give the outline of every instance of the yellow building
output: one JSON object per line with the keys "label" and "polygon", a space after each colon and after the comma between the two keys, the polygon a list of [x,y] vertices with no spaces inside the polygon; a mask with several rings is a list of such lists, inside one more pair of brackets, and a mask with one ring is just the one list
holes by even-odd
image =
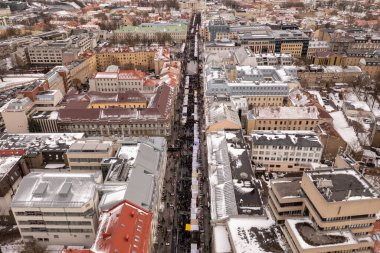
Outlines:
{"label": "yellow building", "polygon": [[374,244],[373,240],[367,234],[371,231],[376,220],[376,214],[380,209],[380,200],[378,194],[370,183],[363,178],[355,169],[329,169],[304,172],[302,178],[290,178],[286,180],[272,180],[269,195],[269,203],[272,213],[278,222],[285,223],[283,232],[293,252],[308,253],[341,252],[372,252]]}
{"label": "yellow building", "polygon": [[340,53],[328,52],[319,52],[313,57],[314,59],[313,64],[318,65],[328,66],[339,65],[337,66],[346,64],[346,55]]}
{"label": "yellow building", "polygon": [[371,78],[373,78],[380,74],[380,59],[375,57],[373,58],[362,58],[359,63],[359,65],[362,70],[362,71],[371,76]]}
{"label": "yellow building", "polygon": [[320,118],[320,114],[316,106],[300,107],[287,107],[283,106],[281,107],[259,107],[252,110],[248,112],[247,119],[247,124],[246,128],[248,135],[254,130],[313,130],[320,122],[325,120]]}
{"label": "yellow building", "polygon": [[281,53],[287,53],[292,54],[293,57],[301,57],[303,46],[304,43],[302,42],[285,42],[281,44]]}
{"label": "yellow building", "polygon": [[145,51],[133,51],[128,48],[122,49],[124,48],[108,48],[95,55],[96,57],[97,71],[105,71],[109,65],[117,65],[122,68],[131,69],[136,68],[142,70],[154,69],[155,65],[154,64],[155,55],[156,51],[153,49],[149,49]]}

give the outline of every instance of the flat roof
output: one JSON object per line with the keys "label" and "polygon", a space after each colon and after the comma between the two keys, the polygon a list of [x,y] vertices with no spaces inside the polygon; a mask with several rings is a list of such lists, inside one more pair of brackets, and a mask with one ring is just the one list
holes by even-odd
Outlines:
{"label": "flat roof", "polygon": [[292,107],[279,106],[275,107],[260,107],[255,110],[248,111],[248,119],[287,119],[293,120],[306,119],[319,119],[319,112],[316,106],[298,107]]}
{"label": "flat roof", "polygon": [[99,175],[94,173],[66,173],[62,172],[56,173],[32,172],[23,178],[15,195],[11,203],[12,208],[17,207],[26,207],[61,208],[59,207],[78,208],[93,200],[96,189],[96,182]]}
{"label": "flat roof", "polygon": [[280,146],[301,147],[315,147],[319,148],[323,146],[322,145],[316,133],[309,131],[272,131],[260,130],[256,130],[251,133],[253,145],[258,145],[263,146],[267,145],[272,146]]}
{"label": "flat roof", "polygon": [[379,198],[379,194],[376,190],[359,172],[354,169],[349,168],[347,169],[332,169],[312,171],[306,171],[304,175],[310,178],[314,184],[326,201],[330,202],[341,201],[347,201],[375,199]]}
{"label": "flat roof", "polygon": [[285,178],[273,180],[270,181],[270,186],[271,184],[272,189],[276,190],[280,198],[300,198],[301,196],[301,177],[294,177],[290,178]]}

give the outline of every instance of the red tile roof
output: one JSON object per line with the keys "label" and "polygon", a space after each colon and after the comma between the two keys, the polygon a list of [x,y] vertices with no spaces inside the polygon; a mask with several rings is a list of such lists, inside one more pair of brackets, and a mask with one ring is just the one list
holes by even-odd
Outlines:
{"label": "red tile roof", "polygon": [[98,231],[96,240],[92,248],[93,252],[105,252],[103,253],[118,252],[129,253],[136,252],[143,253],[148,252],[149,248],[150,232],[152,218],[152,214],[148,211],[126,200],[111,208],[110,210],[103,212],[100,218]]}

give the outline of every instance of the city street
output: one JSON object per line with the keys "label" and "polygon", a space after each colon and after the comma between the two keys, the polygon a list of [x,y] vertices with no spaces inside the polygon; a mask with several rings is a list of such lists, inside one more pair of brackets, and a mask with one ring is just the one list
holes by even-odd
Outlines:
{"label": "city street", "polygon": [[[168,160],[162,201],[164,204],[164,210],[159,214],[158,241],[156,245],[156,252],[190,252],[190,244],[197,245],[199,252],[210,252],[210,226],[209,221],[210,217],[209,210],[207,170],[207,164],[205,150],[205,141],[203,127],[203,89],[201,81],[201,57],[198,57],[199,52],[202,47],[197,45],[201,42],[198,32],[195,32],[200,23],[200,14],[195,14],[190,23],[186,45],[184,49],[182,63],[182,77],[181,84],[178,91],[173,122],[172,135],[168,140]],[[199,164],[198,172],[199,190],[199,194],[196,205],[198,209],[197,217],[199,225],[199,229],[190,232],[185,230],[186,224],[190,224],[190,210],[192,191],[191,193],[192,182],[191,178],[192,174],[192,163],[194,139],[194,129],[195,123],[199,125],[200,146],[197,163]],[[185,96],[187,96],[188,106],[186,114],[182,115],[182,110]],[[187,75],[190,83],[186,93],[184,86]],[[196,66],[195,72],[189,71],[188,64],[190,61],[192,66]],[[186,121],[181,123],[184,115]],[[200,117],[194,117],[195,113]]]}

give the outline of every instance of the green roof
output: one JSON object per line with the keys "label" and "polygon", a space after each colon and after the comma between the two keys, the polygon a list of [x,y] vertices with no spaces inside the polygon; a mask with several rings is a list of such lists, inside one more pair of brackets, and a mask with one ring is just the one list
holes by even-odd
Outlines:
{"label": "green roof", "polygon": [[117,33],[143,33],[156,32],[154,33],[161,32],[163,33],[168,32],[186,32],[187,30],[187,25],[183,23],[170,23],[166,24],[158,23],[157,24],[153,23],[145,23],[138,26],[125,26],[120,28],[115,31]]}

